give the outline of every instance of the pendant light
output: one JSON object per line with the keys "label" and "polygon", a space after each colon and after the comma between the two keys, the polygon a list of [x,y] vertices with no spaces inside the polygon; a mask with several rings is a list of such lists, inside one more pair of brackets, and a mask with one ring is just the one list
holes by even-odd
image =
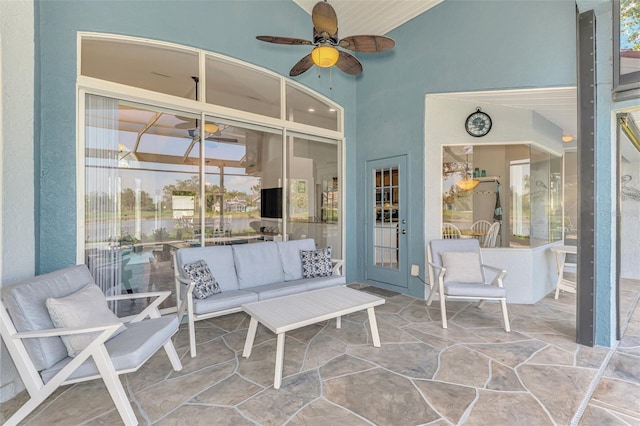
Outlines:
{"label": "pendant light", "polygon": [[479,183],[479,180],[475,179],[470,179],[469,167],[469,163],[468,159],[469,155],[469,151],[473,148],[467,146],[466,151],[466,161],[464,175],[462,180],[456,182],[457,187],[461,190],[466,191],[474,189]]}

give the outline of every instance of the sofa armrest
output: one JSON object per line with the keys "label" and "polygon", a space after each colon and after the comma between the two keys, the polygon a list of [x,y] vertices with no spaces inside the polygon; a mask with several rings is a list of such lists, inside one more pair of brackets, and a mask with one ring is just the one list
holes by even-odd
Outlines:
{"label": "sofa armrest", "polygon": [[331,259],[332,265],[333,265],[332,269],[334,275],[343,275],[342,270],[342,269],[344,262],[342,259]]}

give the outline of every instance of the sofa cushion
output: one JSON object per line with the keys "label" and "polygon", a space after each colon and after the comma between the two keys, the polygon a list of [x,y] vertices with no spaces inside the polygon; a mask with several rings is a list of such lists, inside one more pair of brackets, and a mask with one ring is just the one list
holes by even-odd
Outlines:
{"label": "sofa cushion", "polygon": [[210,269],[204,259],[196,262],[184,265],[183,269],[189,278],[195,282],[193,293],[194,296],[199,299],[203,299],[211,295],[219,293],[221,291],[218,284],[212,274]]}
{"label": "sofa cushion", "polygon": [[[126,331],[108,340],[105,345],[116,371],[128,370],[133,371],[138,368],[150,357],[159,346],[169,340],[174,333],[178,330],[179,322],[176,315],[170,315],[134,323],[128,323]],[[70,375],[69,380],[93,376],[99,374],[92,356]],[[40,373],[45,384],[74,358],[67,357]]]}
{"label": "sofa cushion", "polygon": [[232,246],[238,281],[240,289],[245,289],[266,284],[276,283],[284,281],[284,273],[277,246],[275,242],[263,242],[254,244],[234,245]]}
{"label": "sofa cushion", "polygon": [[[2,289],[2,298],[17,331],[24,332],[55,328],[45,304],[46,299],[50,297],[56,298],[66,296],[83,288],[94,281],[86,265],[77,265],[17,282]],[[68,356],[66,347],[60,337],[24,339],[23,343],[35,367],[39,371],[50,367]]]}
{"label": "sofa cushion", "polygon": [[[45,303],[53,323],[57,328],[84,328],[104,325],[121,324],[111,337],[112,338],[126,330],[122,321],[109,309],[106,298],[98,286],[94,284],[89,284],[82,289],[63,298],[47,298]],[[75,357],[98,337],[103,332],[95,332],[61,336],[70,357]]]}
{"label": "sofa cushion", "polygon": [[209,246],[207,247],[196,247],[182,248],[178,250],[176,255],[179,269],[183,277],[189,278],[182,269],[183,265],[196,262],[203,259],[207,264],[218,284],[221,291],[225,292],[233,290],[238,290],[238,283],[234,261],[232,246]]}
{"label": "sofa cushion", "polygon": [[256,292],[258,295],[259,300],[265,300],[303,292],[306,291],[306,287],[300,283],[300,279],[295,281],[291,281],[268,284],[252,288],[251,291]]}
{"label": "sofa cushion", "polygon": [[251,291],[235,290],[231,290],[212,295],[205,299],[193,299],[194,314],[199,315],[211,313],[235,308],[239,308],[243,304],[258,301],[258,294]]}
{"label": "sofa cushion", "polygon": [[302,278],[314,278],[318,277],[331,276],[333,272],[331,260],[331,246],[323,249],[307,251],[305,250],[300,251],[302,266]]}
{"label": "sofa cushion", "polygon": [[334,275],[330,276],[304,279],[296,280],[287,282],[288,284],[299,285],[303,287],[307,291],[329,287],[342,285],[346,285],[346,278],[341,275]]}
{"label": "sofa cushion", "polygon": [[300,252],[302,250],[310,251],[315,250],[315,243],[313,239],[302,239],[298,240],[292,240],[280,242],[276,242],[281,261],[283,266],[285,281],[298,280],[302,278],[302,264]]}

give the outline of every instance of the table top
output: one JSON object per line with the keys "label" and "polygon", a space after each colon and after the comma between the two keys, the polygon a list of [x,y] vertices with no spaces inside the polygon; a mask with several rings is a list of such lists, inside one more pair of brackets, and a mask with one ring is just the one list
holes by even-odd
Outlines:
{"label": "table top", "polygon": [[365,292],[342,286],[337,286],[290,295],[241,305],[243,310],[275,333],[278,334],[312,324],[369,308],[384,304],[385,299]]}

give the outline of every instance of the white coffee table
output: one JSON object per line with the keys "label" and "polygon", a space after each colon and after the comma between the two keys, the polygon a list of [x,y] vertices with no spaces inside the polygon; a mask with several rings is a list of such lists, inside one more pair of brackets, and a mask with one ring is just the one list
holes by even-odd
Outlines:
{"label": "white coffee table", "polygon": [[286,332],[330,319],[337,318],[337,328],[341,328],[341,316],[366,309],[368,314],[373,343],[374,347],[380,347],[380,342],[374,308],[385,303],[384,299],[368,293],[342,286],[338,286],[291,295],[242,305],[243,309],[251,318],[242,356],[248,358],[251,353],[258,323],[262,324],[277,335],[277,343],[274,382],[274,388],[279,389],[281,384],[283,364],[285,336]]}

